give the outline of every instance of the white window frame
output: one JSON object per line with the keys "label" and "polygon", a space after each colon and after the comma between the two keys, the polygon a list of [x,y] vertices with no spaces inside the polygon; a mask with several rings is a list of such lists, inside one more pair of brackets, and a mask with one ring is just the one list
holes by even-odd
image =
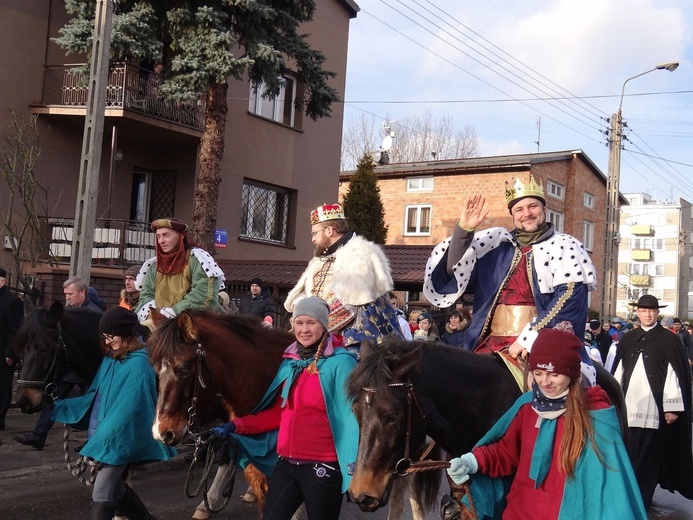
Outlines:
{"label": "white window frame", "polygon": [[587,192],[584,192],[583,197],[583,203],[585,207],[592,209],[594,208],[594,195],[591,194]]}
{"label": "white window frame", "polygon": [[[282,84],[280,88],[280,93],[274,99],[263,98],[266,87],[264,82],[258,85],[256,90],[252,84],[250,87],[249,112],[253,114],[288,126],[295,127],[296,117],[295,103],[297,92],[297,79],[289,74],[282,77]],[[288,120],[285,119],[285,111],[290,110]]]}
{"label": "white window frame", "polygon": [[664,238],[650,237],[633,237],[629,239],[629,250],[641,250],[664,251],[665,249],[666,243]]}
{"label": "white window frame", "polygon": [[562,200],[564,199],[565,187],[560,184],[550,180],[547,180],[547,188],[546,193],[551,196],[558,199]]}
{"label": "white window frame", "polygon": [[594,223],[590,221],[584,220],[583,223],[583,245],[587,251],[593,251],[594,241]]}
{"label": "white window frame", "polygon": [[[428,204],[420,204],[418,205],[406,205],[404,209],[404,236],[431,236],[432,210],[432,205]],[[428,210],[428,231],[422,231],[421,220],[422,211],[426,209]],[[416,219],[415,231],[408,231],[409,227],[409,218],[410,210],[415,210],[414,217]]]}
{"label": "white window frame", "polygon": [[432,176],[427,176],[423,177],[413,177],[407,178],[406,187],[406,191],[410,192],[433,191],[434,185],[434,181]]}
{"label": "white window frame", "polygon": [[658,277],[659,276],[664,276],[664,263],[646,262],[633,262],[628,264],[628,271],[627,271],[629,275],[645,275]]}
{"label": "white window frame", "polygon": [[546,211],[546,221],[553,223],[555,228],[556,232],[564,232],[564,214],[547,208]]}

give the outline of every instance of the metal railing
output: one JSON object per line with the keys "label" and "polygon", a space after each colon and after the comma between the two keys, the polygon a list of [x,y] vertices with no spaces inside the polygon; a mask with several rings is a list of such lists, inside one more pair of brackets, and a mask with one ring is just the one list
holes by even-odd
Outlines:
{"label": "metal railing", "polygon": [[[155,233],[151,231],[150,223],[115,219],[97,219],[95,227],[93,231],[94,241],[92,252],[92,265],[121,267],[141,263],[154,256]],[[74,227],[74,218],[45,218],[49,242],[50,255],[59,263],[69,263],[71,258]]]}
{"label": "metal railing", "polygon": [[[108,79],[106,108],[121,108],[196,129],[202,131],[204,120],[204,100],[176,102],[165,99],[159,91],[160,79],[155,72],[125,63],[116,63],[111,66]],[[86,107],[88,96],[88,75],[84,71],[82,63],[70,65],[45,67],[42,103],[49,106]]]}

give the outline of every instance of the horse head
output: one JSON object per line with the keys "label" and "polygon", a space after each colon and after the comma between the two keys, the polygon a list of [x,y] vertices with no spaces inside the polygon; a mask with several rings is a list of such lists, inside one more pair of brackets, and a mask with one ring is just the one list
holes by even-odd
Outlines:
{"label": "horse head", "polygon": [[413,387],[409,382],[411,374],[420,361],[425,345],[421,342],[404,342],[387,339],[379,347],[365,342],[361,348],[361,360],[348,379],[347,392],[353,403],[353,410],[360,427],[360,436],[358,454],[349,490],[352,499],[363,511],[372,512],[387,504],[394,479],[405,472],[410,462],[409,457],[417,454],[425,441],[426,430],[425,417],[416,399]]}
{"label": "horse head", "polygon": [[22,366],[18,379],[18,388],[16,396],[16,401],[23,413],[33,413],[43,408],[47,401],[46,391],[51,392],[47,385],[55,385],[62,376],[66,366],[66,354],[62,341],[60,323],[64,314],[64,309],[62,303],[58,301],[54,302],[49,310],[42,308],[36,308],[30,301],[24,300],[24,307],[25,318],[15,336],[13,345],[17,354],[22,360]]}

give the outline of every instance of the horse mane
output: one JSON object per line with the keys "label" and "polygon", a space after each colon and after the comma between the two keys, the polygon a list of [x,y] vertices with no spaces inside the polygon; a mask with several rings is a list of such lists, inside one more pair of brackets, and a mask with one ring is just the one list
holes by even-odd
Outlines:
{"label": "horse mane", "polygon": [[[205,309],[189,309],[184,312],[189,314],[198,327],[207,330],[211,325],[226,329],[230,333],[257,350],[265,349],[266,345],[261,342],[269,336],[286,347],[294,340],[293,336],[282,329],[265,327],[257,317],[252,315],[233,315]],[[151,363],[157,367],[163,360],[181,353],[184,347],[177,319],[168,319],[160,323],[147,342]]]}
{"label": "horse mane", "polygon": [[51,324],[50,317],[47,308],[39,307],[25,316],[20,327],[15,334],[13,344],[17,355],[21,355],[23,351],[24,346],[28,344],[40,333],[46,334]]}

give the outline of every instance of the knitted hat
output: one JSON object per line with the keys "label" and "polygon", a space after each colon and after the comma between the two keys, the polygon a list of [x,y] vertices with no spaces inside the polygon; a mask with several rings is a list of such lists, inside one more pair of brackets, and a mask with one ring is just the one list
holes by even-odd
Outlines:
{"label": "knitted hat", "polygon": [[124,274],[124,278],[127,277],[131,277],[136,278],[138,274],[140,269],[140,264],[136,264],[131,266],[126,270]]}
{"label": "knitted hat", "polygon": [[262,289],[264,289],[265,288],[264,283],[262,279],[258,277],[254,277],[249,281],[249,285],[253,285],[253,284],[257,285]]}
{"label": "knitted hat", "polygon": [[100,332],[106,334],[123,337],[131,337],[136,335],[135,329],[138,324],[138,319],[136,314],[122,307],[118,306],[106,311],[101,318],[99,325]]}
{"label": "knitted hat", "polygon": [[423,312],[418,316],[417,321],[420,321],[424,319],[429,319],[427,320],[431,321],[431,316],[430,314],[426,312]]}
{"label": "knitted hat", "polygon": [[188,226],[177,218],[170,217],[168,218],[156,219],[151,223],[151,227],[153,231],[155,231],[161,228],[169,228],[181,233],[187,231]]}
{"label": "knitted hat", "polygon": [[601,326],[601,322],[598,320],[591,320],[589,323],[589,328],[593,330],[596,330],[600,328]]}
{"label": "knitted hat", "polygon": [[581,356],[579,352],[583,347],[582,342],[572,333],[554,329],[541,329],[532,346],[530,357],[530,370],[538,369],[553,373],[562,374],[576,380],[580,375]]}
{"label": "knitted hat", "polygon": [[674,324],[676,324],[677,323],[682,325],[682,320],[680,318],[676,317],[675,317],[672,322]]}
{"label": "knitted hat", "polygon": [[294,318],[301,316],[308,316],[317,320],[326,330],[328,329],[329,311],[330,311],[329,306],[325,301],[315,296],[311,296],[303,299],[298,302],[294,308],[293,314]]}

